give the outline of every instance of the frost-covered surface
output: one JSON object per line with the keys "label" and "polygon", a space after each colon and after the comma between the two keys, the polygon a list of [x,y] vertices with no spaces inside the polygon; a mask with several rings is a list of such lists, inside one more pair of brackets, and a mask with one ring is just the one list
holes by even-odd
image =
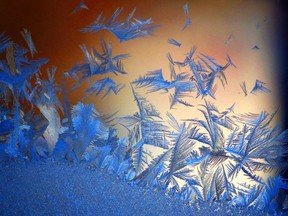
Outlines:
{"label": "frost-covered surface", "polygon": [[1,164],[0,173],[1,184],[0,185],[0,203],[1,215],[208,215],[264,215],[264,213],[251,209],[250,210],[224,206],[216,203],[210,204],[202,204],[190,207],[182,204],[179,200],[165,196],[161,192],[157,192],[136,186],[133,187],[115,177],[97,169],[88,169],[87,163],[74,164],[70,165],[66,163],[46,161],[37,163],[25,162],[21,161],[7,164]]}
{"label": "frost-covered surface", "polygon": [[[223,89],[232,81],[225,71],[238,68],[227,53],[225,64],[201,52],[194,45],[181,61],[173,50],[166,55],[169,65],[170,79],[167,78],[167,70],[162,68],[151,71],[142,71],[140,77],[127,84],[114,81],[112,75],[132,74],[130,70],[124,70],[122,60],[135,56],[128,54],[115,54],[112,50],[112,43],[102,38],[101,50],[81,44],[80,48],[84,54],[85,62],[76,64],[67,72],[56,71],[56,67],[46,68],[47,75],[41,72],[48,62],[46,58],[33,58],[37,53],[29,31],[25,29],[22,33],[26,43],[24,48],[3,33],[0,36],[0,161],[2,168],[1,176],[1,207],[8,213],[33,215],[43,213],[47,214],[120,215],[149,215],[216,215],[249,215],[249,213],[232,207],[228,212],[228,206],[251,207],[251,215],[261,215],[255,209],[274,214],[283,207],[277,199],[280,190],[288,190],[287,179],[281,178],[281,172],[287,168],[280,158],[288,154],[288,131],[271,123],[277,112],[243,113],[236,109],[238,101],[223,109],[213,103],[223,96],[217,89],[217,85],[221,82]],[[82,30],[97,33],[105,29],[110,31],[122,42],[151,35],[157,25],[151,26],[153,18],[139,19],[134,17],[135,9],[121,22],[117,21],[122,9],[118,7],[107,22],[101,13],[93,24]],[[122,116],[115,113],[101,113],[91,104],[85,103],[85,99],[93,95],[98,99],[100,95],[107,96],[111,93],[117,95],[120,90],[129,87],[138,111]],[[246,80],[239,84],[245,96],[272,92],[258,77],[252,91],[246,84]],[[148,93],[169,96],[170,104],[163,115],[149,100]],[[69,103],[69,95],[87,81],[84,98],[76,104]],[[181,106],[189,108],[188,116],[183,119],[177,119],[171,109],[176,109]],[[184,29],[192,24],[187,3],[183,7],[186,18]],[[117,125],[127,128],[127,135],[121,138],[117,131]],[[169,37],[168,43],[180,47],[185,43]],[[158,153],[150,151],[148,145],[160,149]],[[77,9],[88,9],[82,0]],[[187,208],[174,198],[178,198],[191,206]],[[67,85],[71,76],[75,82],[72,87]],[[63,78],[61,87],[56,81],[60,76]],[[140,94],[141,89],[147,89],[147,95]],[[190,116],[190,111],[200,114],[196,116]],[[31,162],[13,162],[24,159]],[[77,164],[67,168],[67,163]],[[164,192],[173,199],[163,196]],[[138,187],[132,188],[127,182]],[[94,170],[86,170],[87,165]],[[161,192],[154,194],[153,189]],[[100,169],[107,174],[101,174]],[[200,206],[194,206],[201,202]]]}

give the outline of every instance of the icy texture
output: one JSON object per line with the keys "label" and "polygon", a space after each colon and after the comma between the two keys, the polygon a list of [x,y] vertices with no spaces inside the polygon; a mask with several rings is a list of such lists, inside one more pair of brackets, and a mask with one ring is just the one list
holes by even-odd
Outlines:
{"label": "icy texture", "polygon": [[191,25],[191,20],[188,8],[188,3],[186,3],[183,7],[184,12],[186,16],[186,21],[184,26],[182,30],[184,30],[189,26]]}
{"label": "icy texture", "polygon": [[2,53],[9,45],[10,47],[10,41],[11,39],[7,36],[5,36],[5,33],[1,33],[0,36],[0,53]]}
{"label": "icy texture", "polygon": [[[29,117],[26,123],[23,117],[20,102],[24,100],[29,101],[34,93],[32,89],[31,81],[32,77],[38,74],[42,65],[47,63],[47,59],[29,60],[26,54],[29,52],[8,38],[1,34],[1,45],[0,49],[2,52],[6,51],[6,59],[1,59],[0,76],[0,82],[1,86],[0,90],[1,100],[3,101],[3,105],[1,112],[6,112],[10,114],[5,117],[9,119],[13,116],[12,120],[13,128],[8,135],[5,136],[4,140],[6,140],[7,144],[4,148],[9,158],[16,157],[20,155],[24,155],[30,158],[37,158],[36,149],[36,141],[38,137],[42,136],[47,126],[45,122],[46,119],[43,119],[39,126],[43,125],[44,130],[39,128],[35,128],[30,124],[34,124],[33,119],[33,113],[29,113]],[[26,32],[29,48],[33,50],[31,36]],[[12,104],[12,110],[8,111],[8,103]]]}
{"label": "icy texture", "polygon": [[84,32],[91,32],[95,33],[102,30],[106,29],[113,33],[118,39],[122,42],[130,40],[141,37],[145,37],[151,35],[153,32],[158,26],[154,25],[149,25],[153,23],[151,18],[146,20],[135,18],[134,19],[134,14],[136,10],[136,8],[132,11],[126,19],[126,20],[120,22],[116,21],[118,17],[122,11],[122,8],[117,8],[109,20],[108,20],[105,25],[105,17],[102,18],[102,14],[100,14],[97,18],[94,23],[87,27],[82,30]]}
{"label": "icy texture", "polygon": [[[86,61],[75,65],[70,70],[62,74],[62,82],[61,89],[55,81],[56,68],[47,71],[47,76],[41,74],[40,68],[48,62],[45,58],[35,59],[36,51],[29,30],[24,30],[22,34],[27,44],[28,49],[22,47],[3,34],[0,34],[0,86],[0,140],[1,182],[0,207],[5,210],[4,214],[9,214],[13,212],[17,215],[28,209],[28,214],[45,213],[57,214],[114,215],[146,214],[169,215],[184,214],[221,215],[244,215],[275,214],[280,207],[277,200],[279,191],[288,189],[287,183],[279,175],[286,166],[280,163],[281,159],[287,152],[288,132],[270,124],[277,112],[270,114],[264,111],[260,114],[244,113],[234,113],[235,103],[222,111],[206,99],[216,99],[216,79],[220,80],[224,88],[228,83],[225,73],[227,68],[237,68],[228,54],[226,58],[227,64],[220,65],[214,58],[202,53],[197,53],[194,45],[182,61],[175,61],[169,51],[167,55],[170,71],[170,80],[165,78],[161,69],[149,72],[131,83],[132,94],[139,110],[133,114],[115,119],[115,113],[100,114],[94,109],[94,105],[79,102],[75,105],[69,103],[69,94],[87,80],[89,86],[83,99],[89,96],[109,95],[112,91],[115,95],[125,86],[113,81],[110,75],[122,75],[127,73],[123,68],[122,60],[128,57],[128,54],[112,55],[112,44],[102,39],[102,52],[80,45]],[[152,26],[152,19],[142,20],[134,18],[135,8],[123,22],[116,21],[122,9],[118,8],[105,24],[105,17],[100,14],[94,23],[82,31],[95,32],[106,29],[117,36],[121,42],[150,35],[157,26]],[[167,113],[167,122],[163,119],[159,111],[143,96],[136,92],[134,88],[148,88],[149,93],[159,92],[170,94],[170,109],[175,108],[180,104],[197,109],[203,115],[196,119],[186,119],[180,122],[171,113]],[[158,199],[153,195],[145,196],[151,189],[180,200],[191,207],[185,207],[175,200],[171,201],[163,196]],[[256,80],[255,86],[250,93],[271,92],[262,81]],[[115,120],[127,129],[128,137],[119,139],[115,128]],[[185,29],[192,23],[186,2],[183,9],[186,17]],[[99,169],[118,176],[117,185],[114,178],[104,179]],[[186,98],[195,96],[202,99],[200,104],[187,102]],[[69,77],[73,77],[76,83],[71,89],[67,89],[66,82]],[[272,175],[266,180],[260,176],[258,172],[267,172]],[[171,38],[167,41],[174,46],[181,46],[179,42]],[[13,163],[13,161],[26,160],[27,169],[23,169],[23,163]],[[247,93],[245,81],[240,85],[246,97]],[[85,170],[86,164],[89,169],[97,168],[96,173]],[[80,1],[79,9],[85,9],[84,1]],[[62,164],[63,161],[74,165],[69,168]],[[63,105],[58,98],[58,93],[62,93]],[[135,188],[128,187],[123,181],[133,186],[144,186]],[[158,154],[149,150],[153,147],[158,150]],[[47,173],[54,176],[46,182],[47,177]],[[64,118],[60,119],[60,111],[64,113]],[[28,58],[29,49],[33,60]],[[242,181],[238,181],[237,176],[241,176]],[[22,107],[28,105],[29,111]]]}
{"label": "icy texture", "polygon": [[133,94],[138,107],[139,111],[133,115],[127,116],[120,119],[120,123],[128,129],[129,133],[129,138],[130,146],[133,146],[141,140],[146,144],[158,146],[165,148],[168,148],[167,140],[165,140],[165,132],[167,132],[167,126],[165,126],[159,113],[152,104],[149,103],[146,99],[135,92],[132,87]]}
{"label": "icy texture", "polygon": [[37,54],[37,51],[35,47],[31,36],[31,32],[26,29],[24,29],[21,33],[24,39],[28,46],[32,57],[33,57],[36,52]]}
{"label": "icy texture", "polygon": [[175,71],[171,71],[171,75],[172,79],[171,81],[164,80],[164,78],[162,74],[162,70],[161,69],[159,70],[153,71],[149,73],[145,76],[138,79],[133,82],[138,87],[147,87],[152,89],[149,92],[161,91],[168,92],[169,89],[174,89],[174,94],[170,95],[170,107],[171,109],[176,103],[180,103],[185,105],[188,106],[193,106],[182,99],[184,97],[188,97],[191,92],[195,89],[195,86],[193,82],[187,81],[189,77],[190,76],[186,73],[174,74]]}
{"label": "icy texture", "polygon": [[241,88],[245,96],[247,96],[247,92],[246,83],[244,82],[243,81],[240,85]]}
{"label": "icy texture", "polygon": [[48,144],[50,153],[52,152],[58,139],[59,135],[59,131],[61,127],[60,118],[58,111],[63,109],[61,104],[56,94],[61,90],[58,84],[56,84],[55,79],[56,68],[55,67],[50,70],[48,69],[46,70],[48,78],[47,80],[41,76],[37,76],[37,80],[36,85],[29,96],[29,100],[38,107],[40,111],[45,117],[49,122],[49,124],[44,134],[43,135],[46,140]]}
{"label": "icy texture", "polygon": [[181,45],[181,43],[180,43],[174,39],[173,38],[169,38],[171,39],[168,39],[168,43],[173,45],[176,46],[180,47]]}
{"label": "icy texture", "polygon": [[111,91],[116,95],[125,85],[121,84],[116,84],[112,79],[108,78],[103,78],[105,79],[98,80],[94,82],[90,88],[85,91],[89,93],[84,97],[84,100],[87,96],[88,97],[94,94],[97,96],[98,95],[102,92],[106,92],[105,93],[104,97],[108,95]]}
{"label": "icy texture", "polygon": [[252,216],[257,215],[263,215],[261,212],[251,209],[229,207],[221,203],[194,204],[192,207],[183,205],[180,200],[166,197],[163,193],[157,192],[146,188],[132,187],[117,178],[99,170],[88,170],[87,164],[80,164],[69,166],[67,164],[47,162],[35,164],[13,163],[6,165],[2,165],[0,173],[1,182],[0,187],[1,192],[0,197],[0,207],[3,215],[20,215],[24,214],[33,215],[114,215],[178,215],[223,215],[227,216],[242,215]]}
{"label": "icy texture", "polygon": [[74,14],[82,10],[88,10],[89,9],[87,5],[86,5],[83,3],[87,0],[80,0],[80,2],[78,4],[74,9],[72,13],[73,14]]}
{"label": "icy texture", "polygon": [[252,94],[256,94],[257,92],[270,93],[271,93],[271,90],[264,86],[265,84],[264,82],[257,80],[256,79],[255,84],[252,90],[251,91]]}
{"label": "icy texture", "polygon": [[[168,90],[174,88],[174,93],[170,94],[170,109],[174,107],[178,103],[182,104],[186,106],[194,106],[183,99],[186,97],[191,97],[193,92],[196,92],[196,97],[200,96],[203,98],[209,96],[216,100],[215,94],[217,89],[217,85],[215,84],[215,80],[219,78],[224,88],[224,86],[228,84],[224,71],[230,66],[237,67],[232,61],[229,55],[226,56],[227,63],[223,67],[215,62],[215,59],[201,53],[201,56],[197,56],[200,61],[197,61],[193,58],[196,51],[196,47],[193,47],[182,62],[174,61],[170,53],[167,54],[167,59],[169,60],[170,72],[170,77],[171,81],[165,80],[162,73],[161,69],[151,72],[149,72],[146,76],[142,76],[133,82],[137,87],[142,88],[147,88],[152,89],[147,92],[163,91],[168,93]],[[190,73],[182,73],[176,74],[174,66],[177,65],[179,69],[189,66]]]}
{"label": "icy texture", "polygon": [[[78,64],[74,66],[71,70],[65,73],[66,76],[72,76],[77,82],[70,91],[74,91],[76,89],[81,85],[84,80],[88,80],[89,84],[92,78],[98,75],[100,75],[112,73],[116,75],[123,74],[127,73],[123,70],[123,66],[121,60],[122,60],[130,56],[127,54],[122,54],[112,57],[112,46],[110,42],[108,44],[102,39],[102,48],[103,54],[101,54],[94,48],[90,54],[85,44],[80,46],[80,47],[83,52],[85,56],[86,63],[82,64]],[[84,99],[94,94],[98,95],[103,92],[105,93],[104,96],[108,95],[112,91],[115,95],[125,86],[122,84],[117,84],[109,77],[102,78],[104,79],[97,80],[93,83],[91,87],[86,90],[87,94],[83,99]],[[80,80],[78,77],[80,74]]]}
{"label": "icy texture", "polygon": [[60,135],[53,153],[54,157],[59,158],[64,158],[69,157],[69,160],[80,160],[85,151],[88,146],[100,138],[104,138],[108,136],[108,132],[107,130],[100,120],[100,114],[95,110],[93,105],[79,103],[73,107],[72,113],[71,118],[72,116],[72,121],[73,127],[71,126],[69,127]]}

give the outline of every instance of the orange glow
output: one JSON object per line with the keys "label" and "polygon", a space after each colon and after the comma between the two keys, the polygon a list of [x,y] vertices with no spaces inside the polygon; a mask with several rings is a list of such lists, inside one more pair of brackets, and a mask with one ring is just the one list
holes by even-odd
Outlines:
{"label": "orange glow", "polygon": [[[101,38],[111,41],[114,54],[129,53],[132,57],[123,61],[124,67],[128,74],[117,77],[112,76],[115,81],[125,83],[126,87],[117,96],[111,95],[103,99],[99,97],[90,97],[85,102],[94,103],[97,110],[103,113],[119,111],[117,115],[122,116],[134,113],[136,109],[136,105],[133,100],[129,83],[149,71],[161,68],[167,79],[169,79],[169,69],[166,55],[169,51],[175,60],[183,60],[186,54],[195,44],[198,48],[197,52],[202,52],[216,59],[218,63],[225,64],[226,53],[230,55],[238,69],[230,67],[226,72],[228,86],[224,89],[219,81],[217,81],[218,87],[215,104],[222,110],[236,102],[236,113],[253,112],[257,113],[263,111],[273,112],[280,105],[277,101],[277,87],[273,78],[276,64],[273,57],[273,49],[275,14],[275,3],[271,1],[249,1],[235,0],[205,1],[201,0],[185,1],[150,0],[138,1],[127,0],[87,1],[88,9],[71,15],[72,10],[77,4],[79,0],[69,1],[50,0],[48,1],[2,0],[0,4],[1,11],[1,30],[12,36],[14,40],[24,44],[19,32],[26,28],[32,32],[32,37],[38,51],[38,56],[47,57],[50,61],[50,66],[54,65],[58,67],[59,83],[62,72],[68,71],[75,64],[85,59],[78,45],[85,44],[89,48],[100,48]],[[155,24],[161,25],[152,37],[142,38],[121,43],[117,39],[113,34],[107,31],[102,31],[96,34],[82,33],[79,30],[92,23],[102,10],[105,16],[109,17],[118,6],[124,7],[120,18],[125,18],[133,8],[137,8],[135,16],[141,18],[152,18]],[[272,94],[249,95],[245,98],[240,87],[240,82],[245,81],[249,92],[252,88],[256,79],[266,82],[268,87],[272,90]],[[197,104],[202,103],[200,99],[191,98],[187,100],[196,105],[193,109],[180,106],[171,112],[180,119],[198,116]],[[169,97],[156,92],[145,96],[164,114],[169,110]],[[183,5],[188,2],[192,25],[182,32],[186,17],[183,11]],[[79,91],[71,93],[70,98],[74,104],[83,97],[83,90],[87,87],[87,83],[83,84]],[[180,48],[167,44],[167,38],[174,38],[183,44]],[[235,36],[229,44],[224,44],[231,33]],[[261,49],[257,51],[251,49],[255,44]],[[256,28],[256,24],[260,24],[260,29]],[[142,89],[138,92],[146,93]]]}

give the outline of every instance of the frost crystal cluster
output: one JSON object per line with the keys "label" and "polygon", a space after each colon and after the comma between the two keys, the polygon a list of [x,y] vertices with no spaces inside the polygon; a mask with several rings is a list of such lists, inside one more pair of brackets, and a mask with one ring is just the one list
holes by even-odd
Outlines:
{"label": "frost crystal cluster", "polygon": [[[117,175],[129,184],[149,187],[159,191],[164,191],[167,195],[177,197],[185,203],[222,201],[231,206],[244,207],[253,207],[273,214],[277,209],[276,197],[281,188],[288,189],[288,184],[279,176],[285,167],[280,164],[281,159],[287,152],[287,131],[283,131],[279,126],[271,127],[271,121],[277,112],[270,114],[264,111],[260,114],[242,113],[234,113],[236,103],[224,110],[219,110],[211,100],[216,100],[217,84],[219,80],[223,88],[229,83],[224,73],[232,68],[237,68],[228,54],[224,65],[217,63],[215,59],[203,53],[198,52],[195,46],[184,57],[182,61],[174,59],[169,51],[167,57],[171,76],[167,80],[161,68],[145,73],[131,83],[131,93],[138,108],[136,112],[123,117],[116,117],[116,113],[101,114],[95,109],[93,104],[86,104],[82,101],[91,96],[106,96],[111,93],[117,94],[126,86],[111,79],[110,74],[124,76],[128,73],[123,68],[123,61],[130,56],[126,54],[112,55],[112,44],[103,39],[101,43],[102,50],[90,49],[84,44],[80,45],[86,62],[77,64],[68,71],[57,77],[62,77],[62,84],[56,84],[57,71],[56,67],[43,69],[49,60],[37,57],[37,52],[31,37],[31,32],[25,29],[22,34],[27,44],[27,48],[20,46],[4,33],[0,34],[0,97],[1,101],[0,112],[0,158],[2,162],[24,157],[30,160],[44,160],[48,158],[55,160],[67,160],[71,162],[89,161],[90,165]],[[140,19],[134,17],[136,8],[122,21],[117,20],[122,9],[118,8],[107,21],[101,13],[93,23],[81,31],[96,33],[105,29],[110,31],[122,42],[151,35],[158,25],[152,25],[152,19]],[[179,121],[169,112],[164,116],[143,96],[137,90],[144,87],[149,94],[169,94],[170,106],[166,110],[175,109],[179,106],[186,106],[201,113],[200,119],[189,118]],[[85,90],[86,94],[78,104],[72,105],[69,100],[69,94],[74,91],[87,79],[89,87]],[[256,80],[255,86],[249,92],[244,81],[240,87],[245,95],[271,92],[262,81]],[[119,138],[114,124],[120,124],[128,130],[127,137]],[[184,4],[184,12],[187,19],[183,30],[191,26],[191,19],[188,9],[188,4]],[[72,77],[77,83],[69,89],[65,83]],[[169,37],[168,43],[180,48],[181,43]],[[193,103],[192,97],[202,99],[200,104]],[[78,9],[88,9],[82,0]],[[157,154],[151,151],[151,147],[158,149]],[[269,177],[265,178],[260,174],[269,173]],[[241,175],[241,181],[236,179]]]}

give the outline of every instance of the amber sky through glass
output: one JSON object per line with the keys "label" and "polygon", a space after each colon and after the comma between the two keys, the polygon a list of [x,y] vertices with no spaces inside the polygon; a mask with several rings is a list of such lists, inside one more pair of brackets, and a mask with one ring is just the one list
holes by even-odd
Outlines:
{"label": "amber sky through glass", "polygon": [[[215,104],[222,110],[236,102],[236,111],[258,113],[264,110],[271,112],[275,111],[281,104],[278,99],[279,91],[277,84],[277,50],[275,46],[277,39],[277,12],[280,8],[276,1],[232,0],[189,0],[142,0],[123,0],[119,1],[111,0],[88,0],[84,3],[90,8],[72,15],[73,10],[80,0],[0,0],[0,29],[20,44],[25,44],[20,32],[25,28],[31,31],[33,40],[38,52],[38,57],[45,57],[49,59],[47,67],[54,66],[58,68],[58,79],[59,83],[62,73],[71,69],[73,65],[85,59],[78,45],[84,44],[89,48],[100,48],[102,38],[112,43],[114,54],[129,53],[131,57],[123,61],[124,67],[128,74],[117,77],[112,76],[115,81],[124,83],[126,87],[117,95],[111,95],[105,98],[91,96],[85,102],[94,104],[100,112],[105,113],[119,111],[117,115],[122,116],[134,113],[137,109],[131,91],[130,82],[147,72],[162,68],[167,80],[169,76],[169,67],[166,55],[168,51],[176,60],[183,60],[186,54],[194,45],[198,47],[198,51],[215,58],[219,63],[224,65],[226,55],[228,53],[238,68],[231,68],[226,71],[228,86],[224,89],[219,81]],[[120,18],[124,18],[136,7],[135,17],[146,19],[152,18],[155,24],[161,25],[152,36],[133,40],[121,43],[113,34],[107,31],[102,31],[95,34],[79,32],[80,30],[93,22],[101,12],[109,18],[117,7],[124,7]],[[256,79],[263,81],[272,90],[272,94],[264,94],[244,96],[239,85],[242,81],[246,82],[248,91],[252,89]],[[198,116],[197,105],[201,103],[201,99],[189,98],[188,101],[195,104],[194,108],[179,106],[171,111],[178,119]],[[169,96],[156,92],[145,96],[163,113],[169,110]],[[188,3],[193,25],[182,31],[186,19],[183,9],[184,3]],[[78,90],[68,95],[74,104],[83,97],[83,90],[88,87],[86,82]],[[167,38],[173,38],[182,43],[180,49],[167,43]],[[260,50],[251,49],[256,45]],[[232,39],[226,44],[230,34]],[[139,90],[140,93],[145,94],[145,90]],[[73,84],[72,79],[69,84]]]}

